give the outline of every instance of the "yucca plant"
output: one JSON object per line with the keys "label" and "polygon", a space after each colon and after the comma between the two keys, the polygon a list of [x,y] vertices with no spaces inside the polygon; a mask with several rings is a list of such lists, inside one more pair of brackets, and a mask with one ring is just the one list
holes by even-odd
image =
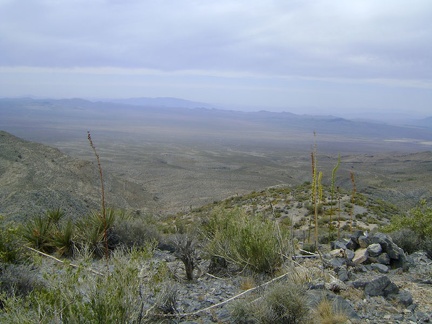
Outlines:
{"label": "yucca plant", "polygon": [[38,215],[33,219],[26,223],[23,229],[23,237],[27,242],[30,246],[43,252],[50,253],[54,251],[54,247],[52,243],[53,225],[51,219],[45,215],[45,216]]}
{"label": "yucca plant", "polygon": [[[114,209],[108,209],[106,212],[105,220],[99,212],[93,212],[88,215],[77,222],[77,241],[79,248],[87,247],[93,252],[96,257],[101,257],[107,254],[106,249],[107,245],[109,250],[114,248],[114,244],[109,244],[109,234],[115,222],[116,216]],[[107,238],[107,242],[105,242],[105,233]]]}
{"label": "yucca plant", "polygon": [[72,257],[74,253],[74,249],[75,245],[74,240],[75,225],[70,218],[67,222],[57,228],[57,229],[53,234],[51,239],[53,247],[55,247],[57,253],[61,256]]}

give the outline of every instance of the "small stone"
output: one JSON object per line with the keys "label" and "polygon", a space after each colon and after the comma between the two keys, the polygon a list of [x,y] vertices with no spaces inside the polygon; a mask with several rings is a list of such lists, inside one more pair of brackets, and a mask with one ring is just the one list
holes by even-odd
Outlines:
{"label": "small stone", "polygon": [[409,291],[405,290],[399,292],[398,297],[399,302],[403,304],[403,305],[407,307],[413,304],[413,299],[412,295]]}
{"label": "small stone", "polygon": [[351,236],[351,240],[357,244],[359,244],[358,239],[360,236],[364,236],[364,232],[360,230],[358,230]]}
{"label": "small stone", "polygon": [[357,288],[364,288],[368,283],[369,282],[361,281],[355,281],[351,283],[352,287]]}
{"label": "small stone", "polygon": [[346,246],[348,242],[347,240],[343,239],[338,239],[340,240],[332,241],[331,244],[331,249],[333,250],[337,249],[341,249],[345,250],[347,248]]}
{"label": "small stone", "polygon": [[352,250],[347,249],[345,252],[346,254],[346,258],[351,261],[354,258],[355,254]]}
{"label": "small stone", "polygon": [[389,272],[389,268],[385,265],[377,263],[373,263],[372,265],[371,263],[371,268],[374,270],[376,270],[381,273],[387,273]]}
{"label": "small stone", "polygon": [[386,265],[390,265],[390,258],[387,253],[382,253],[378,256],[377,261],[378,263]]}
{"label": "small stone", "polygon": [[355,255],[353,259],[352,258],[353,263],[357,265],[362,263],[366,261],[368,258],[368,252],[366,248],[361,248],[363,249],[357,249],[359,250],[355,251]]}
{"label": "small stone", "polygon": [[382,248],[380,244],[376,243],[372,244],[367,247],[368,255],[372,257],[378,257],[382,252]]}
{"label": "small stone", "polygon": [[351,239],[347,242],[346,247],[346,248],[350,250],[355,251],[359,246],[356,242]]}
{"label": "small stone", "polygon": [[365,236],[360,236],[358,239],[358,241],[360,248],[367,248],[369,244],[369,238]]}
{"label": "small stone", "polygon": [[343,282],[345,282],[349,281],[349,274],[347,270],[345,269],[339,269],[338,274],[339,279]]}
{"label": "small stone", "polygon": [[343,266],[346,264],[347,260],[344,258],[334,258],[329,261],[330,264],[336,272]]}
{"label": "small stone", "polygon": [[394,316],[394,320],[398,320],[397,321],[403,320],[404,316],[402,314],[398,314]]}
{"label": "small stone", "polygon": [[390,280],[387,276],[384,276],[377,278],[368,283],[365,287],[365,294],[372,297],[375,296],[383,296],[385,297],[392,294],[396,294],[399,292],[399,288],[393,283]]}
{"label": "small stone", "polygon": [[345,256],[345,254],[344,249],[336,249],[329,252],[329,253],[331,257],[339,257],[341,258]]}

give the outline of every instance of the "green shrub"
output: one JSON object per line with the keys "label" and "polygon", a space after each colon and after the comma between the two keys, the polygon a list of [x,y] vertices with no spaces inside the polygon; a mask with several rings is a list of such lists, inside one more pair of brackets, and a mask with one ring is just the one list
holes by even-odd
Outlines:
{"label": "green shrub", "polygon": [[432,208],[426,205],[426,202],[422,201],[418,207],[411,209],[407,215],[400,216],[396,216],[391,219],[391,223],[387,230],[393,230],[410,229],[418,235],[421,240],[432,237]]}
{"label": "green shrub", "polygon": [[[121,251],[112,253],[109,270],[105,270],[103,275],[98,275],[87,270],[91,264],[76,262],[81,265],[78,269],[64,265],[57,267],[48,260],[40,265],[38,276],[42,276],[45,280],[46,285],[28,291],[27,295],[21,297],[16,295],[8,296],[4,295],[0,297],[4,305],[5,312],[0,311],[0,323],[133,323],[146,322],[146,311],[151,309],[151,305],[169,305],[175,301],[173,293],[168,295],[169,299],[165,299],[154,293],[150,286],[154,283],[144,281],[147,277],[139,271],[148,256],[136,251],[126,255]],[[96,263],[92,262],[93,268]]]}
{"label": "green shrub", "polygon": [[116,244],[129,248],[135,247],[136,248],[140,248],[145,247],[148,243],[153,241],[160,242],[161,240],[161,236],[157,228],[155,220],[150,215],[142,216],[133,216],[120,213],[116,219],[111,231],[112,237]]}
{"label": "green shrub", "polygon": [[274,272],[283,263],[283,255],[287,252],[288,237],[287,232],[280,229],[276,223],[259,215],[248,215],[243,210],[239,209],[225,210],[227,209],[216,209],[206,221],[204,225],[204,234],[208,241],[207,250],[211,257],[221,257],[241,267],[248,267],[254,271],[270,273]]}
{"label": "green shrub", "polygon": [[417,251],[422,248],[421,247],[421,240],[418,234],[413,231],[409,229],[403,229],[390,233],[390,235],[394,243],[405,251],[405,252],[410,254]]}
{"label": "green shrub", "polygon": [[293,282],[287,282],[278,283],[274,285],[265,292],[261,298],[253,300],[241,301],[235,303],[232,307],[231,314],[235,323],[306,323],[309,317],[309,310],[307,305],[306,292],[302,286]]}
{"label": "green shrub", "polygon": [[20,262],[23,257],[22,249],[21,247],[22,243],[19,234],[19,227],[11,223],[5,223],[2,216],[0,216],[0,263],[16,263]]}
{"label": "green shrub", "polygon": [[33,266],[26,264],[0,264],[0,292],[6,293],[5,294],[10,297],[17,296],[26,296],[30,293],[35,289],[40,289],[45,286],[45,282],[38,276]]}

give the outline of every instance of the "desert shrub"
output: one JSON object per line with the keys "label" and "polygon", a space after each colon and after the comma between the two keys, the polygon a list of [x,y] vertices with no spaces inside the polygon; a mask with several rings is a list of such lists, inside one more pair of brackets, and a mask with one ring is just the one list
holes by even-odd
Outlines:
{"label": "desert shrub", "polygon": [[0,216],[0,263],[16,263],[20,262],[23,258],[22,248],[21,247],[22,243],[20,238],[18,226],[11,223],[5,223],[2,216]]}
{"label": "desert shrub", "polygon": [[421,243],[421,249],[426,252],[426,253],[430,260],[431,258],[432,260],[432,238],[429,237],[429,238],[424,239]]}
{"label": "desert shrub", "polygon": [[[146,312],[152,305],[146,301],[160,300],[162,305],[163,299],[151,290],[140,271],[143,261],[148,257],[136,251],[132,253],[137,254],[132,258],[121,251],[113,252],[110,261],[110,267],[101,276],[87,270],[90,264],[86,263],[80,263],[81,267],[77,268],[64,266],[60,268],[47,261],[41,264],[39,275],[44,277],[47,284],[43,287],[33,290],[26,296],[18,298],[16,296],[2,297],[5,311],[0,313],[0,323],[137,323],[146,321]],[[95,266],[93,260],[91,265]]]}
{"label": "desert shrub", "polygon": [[387,228],[387,230],[394,230],[409,229],[418,235],[421,240],[423,240],[429,237],[432,237],[432,207],[427,206],[425,201],[422,201],[418,207],[411,209],[409,213],[405,215],[400,216],[396,216],[391,219],[391,224]]}
{"label": "desert shrub", "polygon": [[401,248],[407,253],[412,253],[419,250],[421,247],[421,241],[419,235],[413,231],[409,229],[402,229],[397,231],[390,233],[390,235],[394,243]]}
{"label": "desert shrub", "polygon": [[216,209],[205,222],[203,228],[204,235],[207,239],[207,244],[206,249],[211,258],[213,256],[221,257],[241,267],[248,267],[254,271],[259,272],[271,273],[277,269],[283,262],[283,255],[287,252],[288,237],[287,232],[280,229],[276,223],[259,215],[247,215],[242,209]]}
{"label": "desert shrub", "polygon": [[309,311],[306,300],[306,292],[303,286],[292,282],[285,281],[274,285],[264,292],[261,298],[253,300],[241,301],[234,303],[231,309],[231,314],[235,323],[305,323],[309,317]]}
{"label": "desert shrub", "polygon": [[[302,247],[302,251],[303,250],[307,252],[301,252],[301,254],[305,254],[314,253],[317,251],[317,248],[315,243],[304,243]],[[310,253],[307,253],[308,252]]]}
{"label": "desert shrub", "polygon": [[134,216],[123,213],[120,213],[116,219],[111,232],[113,239],[115,238],[115,243],[123,246],[127,248],[138,248],[145,247],[148,243],[153,241],[160,242],[161,240],[161,236],[156,226],[155,221],[150,215],[142,216]]}
{"label": "desert shrub", "polygon": [[348,322],[348,316],[342,311],[344,310],[339,309],[334,305],[332,301],[331,301],[326,298],[322,298],[319,302],[314,308],[313,315],[315,322],[322,324],[343,324]]}
{"label": "desert shrub", "polygon": [[40,289],[45,286],[45,282],[39,277],[35,268],[27,264],[0,264],[0,291],[10,297],[19,296],[26,296],[35,289]]}
{"label": "desert shrub", "polygon": [[180,259],[183,263],[185,267],[186,276],[187,280],[194,280],[193,272],[195,268],[198,257],[197,249],[198,245],[198,242],[196,238],[196,233],[178,233],[171,238],[171,243],[175,249],[175,256]]}

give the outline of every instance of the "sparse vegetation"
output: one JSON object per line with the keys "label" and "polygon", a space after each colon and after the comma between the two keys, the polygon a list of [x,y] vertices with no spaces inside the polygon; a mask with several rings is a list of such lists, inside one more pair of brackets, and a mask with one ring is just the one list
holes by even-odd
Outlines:
{"label": "sparse vegetation", "polygon": [[[249,295],[241,299],[233,296],[231,319],[239,323],[345,323],[348,318],[326,299],[311,308],[306,302],[306,284],[292,278],[260,288],[259,282],[272,280],[292,262],[291,254],[295,249],[299,254],[299,247],[310,253],[316,253],[325,244],[336,238],[334,216],[338,214],[338,235],[348,234],[354,223],[350,215],[358,209],[358,227],[378,224],[396,210],[387,203],[376,201],[365,195],[357,194],[352,174],[353,189],[350,195],[335,187],[335,176],[340,159],[332,174],[332,186],[329,191],[323,184],[323,173],[317,171],[315,152],[312,156],[313,180],[297,187],[290,188],[279,186],[229,198],[168,216],[160,217],[155,215],[134,213],[106,208],[102,189],[102,211],[97,210],[83,217],[68,218],[61,209],[49,210],[46,214],[36,215],[22,227],[11,224],[0,226],[0,322],[17,323],[36,322],[147,323],[194,318],[200,310],[182,314],[181,290],[201,285],[203,277],[215,279],[237,277],[237,289]],[[403,217],[395,217],[389,229],[400,231],[392,233],[394,241],[409,253],[420,246],[432,256],[431,228],[431,208],[423,205]],[[211,307],[218,304],[212,289],[195,297]],[[315,243],[305,243],[309,220],[315,223],[308,228],[315,231]],[[157,246],[172,249],[172,253],[153,258]],[[23,244],[48,254],[35,255],[25,251]],[[97,157],[102,187],[103,179],[98,156],[89,136],[90,143]],[[214,309],[203,308],[206,313],[214,314]],[[325,282],[324,270],[320,269],[320,275]],[[101,264],[105,255],[106,267]],[[204,263],[207,269],[198,269]],[[231,302],[230,297],[221,303]]]}
{"label": "sparse vegetation", "polygon": [[391,220],[391,224],[385,228],[386,231],[393,232],[392,237],[409,251],[413,252],[413,251],[422,249],[426,251],[430,257],[432,254],[432,243],[431,245],[432,237],[432,208],[427,205],[426,201],[421,201],[418,207],[413,208],[405,215],[394,216]]}
{"label": "sparse vegetation", "polygon": [[292,281],[286,281],[277,283],[267,289],[259,298],[255,297],[247,301],[236,302],[232,308],[232,312],[233,320],[237,323],[306,323],[309,317],[309,310],[307,306],[305,290],[303,286]]}
{"label": "sparse vegetation", "polygon": [[247,267],[257,272],[273,273],[282,263],[284,259],[284,254],[287,249],[288,239],[288,233],[277,226],[277,224],[258,214],[250,216],[246,214],[243,210],[237,208],[230,210],[217,209],[207,218],[204,224],[204,235],[208,243],[206,249],[210,256],[221,257],[234,264],[242,268]]}

